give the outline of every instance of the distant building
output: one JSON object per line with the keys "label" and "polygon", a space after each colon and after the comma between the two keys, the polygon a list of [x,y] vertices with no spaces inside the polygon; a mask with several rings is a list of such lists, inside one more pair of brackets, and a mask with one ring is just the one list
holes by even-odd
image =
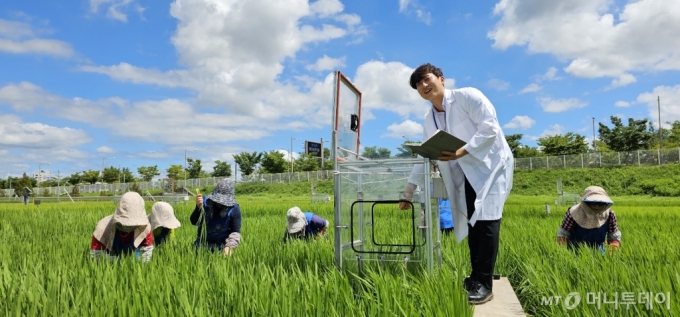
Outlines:
{"label": "distant building", "polygon": [[33,178],[37,180],[39,182],[43,182],[51,178],[51,171],[49,170],[41,170],[38,172],[34,172],[33,174]]}

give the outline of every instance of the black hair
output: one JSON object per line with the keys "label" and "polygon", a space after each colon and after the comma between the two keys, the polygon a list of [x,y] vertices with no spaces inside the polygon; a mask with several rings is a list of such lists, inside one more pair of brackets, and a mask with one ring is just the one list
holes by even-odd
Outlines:
{"label": "black hair", "polygon": [[417,89],[416,86],[427,74],[431,73],[438,78],[443,77],[443,73],[441,69],[434,66],[429,63],[421,65],[415,69],[411,75],[410,80],[410,85],[413,89]]}

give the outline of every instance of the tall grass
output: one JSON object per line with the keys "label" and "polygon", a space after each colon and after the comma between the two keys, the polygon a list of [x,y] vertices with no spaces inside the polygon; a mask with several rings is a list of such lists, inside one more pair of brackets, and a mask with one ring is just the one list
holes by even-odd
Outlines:
{"label": "tall grass", "polygon": [[[177,230],[175,239],[155,250],[152,262],[146,264],[129,257],[115,263],[90,260],[88,251],[92,232],[97,221],[115,210],[112,203],[45,203],[39,207],[0,203],[0,315],[7,316],[277,316],[471,316],[473,309],[468,303],[460,282],[470,272],[466,241],[458,245],[453,237],[443,237],[443,266],[432,273],[414,272],[399,266],[370,266],[361,274],[335,269],[331,227],[329,238],[308,242],[295,241],[284,245],[285,213],[290,206],[297,205],[333,221],[332,204],[310,204],[305,200],[276,200],[245,196],[239,198],[243,213],[242,244],[230,258],[217,254],[195,251],[192,245],[197,231],[188,221],[193,205],[175,205],[176,214],[183,226]],[[674,241],[680,219],[677,208],[659,203],[652,207],[645,207],[645,200],[628,197],[617,201],[615,209],[623,236],[622,247],[616,256],[605,256],[586,250],[575,253],[555,245],[555,234],[565,210],[545,215],[543,198],[513,196],[507,204],[501,227],[501,242],[496,272],[509,277],[526,311],[535,316],[583,316],[644,315],[665,316],[680,315],[675,301],[680,294],[679,253]],[[612,305],[603,304],[601,308],[584,303],[587,292],[637,292],[670,293],[672,303],[670,311],[656,304],[651,312],[642,305],[635,305],[615,311]],[[579,306],[570,311],[562,305],[541,305],[541,297],[555,295],[564,296],[578,291],[584,299]],[[378,225],[376,232],[380,239],[389,240],[394,228]]]}

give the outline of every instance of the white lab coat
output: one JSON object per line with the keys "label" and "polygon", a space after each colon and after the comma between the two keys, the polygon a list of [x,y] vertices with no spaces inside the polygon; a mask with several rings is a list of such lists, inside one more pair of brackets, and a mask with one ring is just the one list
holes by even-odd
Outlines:
{"label": "white lab coat", "polygon": [[[446,90],[443,102],[446,119],[445,131],[468,143],[464,146],[468,154],[459,159],[446,162],[437,161],[451,204],[451,209],[455,225],[454,233],[458,242],[467,236],[469,230],[465,224],[469,222],[473,227],[477,220],[497,220],[501,218],[504,204],[511,190],[513,181],[514,159],[497,119],[495,109],[489,100],[476,88],[462,88],[453,90]],[[467,218],[464,175],[476,192],[475,211],[470,219]],[[442,124],[436,123],[432,107],[425,115],[423,141],[428,139],[438,128],[442,130]],[[423,187],[424,183],[423,172],[423,165],[415,165],[408,182]]]}

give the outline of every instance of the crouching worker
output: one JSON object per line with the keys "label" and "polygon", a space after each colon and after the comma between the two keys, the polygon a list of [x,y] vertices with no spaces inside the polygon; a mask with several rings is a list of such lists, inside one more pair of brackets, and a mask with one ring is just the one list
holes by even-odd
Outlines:
{"label": "crouching worker", "polygon": [[179,220],[175,217],[173,208],[168,202],[157,202],[152,207],[151,214],[149,214],[148,218],[153,234],[155,246],[160,246],[169,238],[174,238],[174,230],[181,226]]}
{"label": "crouching worker", "polygon": [[440,198],[439,201],[440,228],[441,232],[447,236],[454,232],[454,222],[452,214],[449,200]]}
{"label": "crouching worker", "polygon": [[571,250],[581,245],[585,245],[599,249],[603,254],[605,253],[604,246],[605,240],[610,248],[610,253],[612,253],[620,247],[621,232],[619,231],[615,214],[610,208],[613,203],[603,188],[596,186],[590,186],[585,189],[581,203],[580,203],[569,208],[557,233],[557,242],[560,244],[566,244]]}
{"label": "crouching worker", "polygon": [[310,212],[302,212],[299,207],[296,206],[289,209],[287,213],[287,226],[283,241],[286,242],[290,239],[309,239],[315,237],[320,237],[325,236],[329,223],[323,218]]}
{"label": "crouching worker", "polygon": [[198,247],[201,246],[207,247],[212,251],[217,251],[221,252],[226,256],[231,254],[235,248],[239,246],[241,237],[240,233],[241,227],[241,213],[240,208],[234,197],[234,182],[230,179],[222,179],[216,186],[210,195],[204,200],[201,194],[196,196],[196,207],[190,217],[191,224],[198,226],[197,238],[194,244]]}
{"label": "crouching worker", "polygon": [[144,202],[143,198],[136,192],[128,192],[123,195],[117,208],[114,214],[101,219],[97,224],[92,238],[90,254],[92,258],[96,258],[103,257],[109,259],[119,259],[120,255],[130,254],[134,254],[144,262],[147,262],[151,260],[153,249],[153,237],[147,216],[146,215]]}

